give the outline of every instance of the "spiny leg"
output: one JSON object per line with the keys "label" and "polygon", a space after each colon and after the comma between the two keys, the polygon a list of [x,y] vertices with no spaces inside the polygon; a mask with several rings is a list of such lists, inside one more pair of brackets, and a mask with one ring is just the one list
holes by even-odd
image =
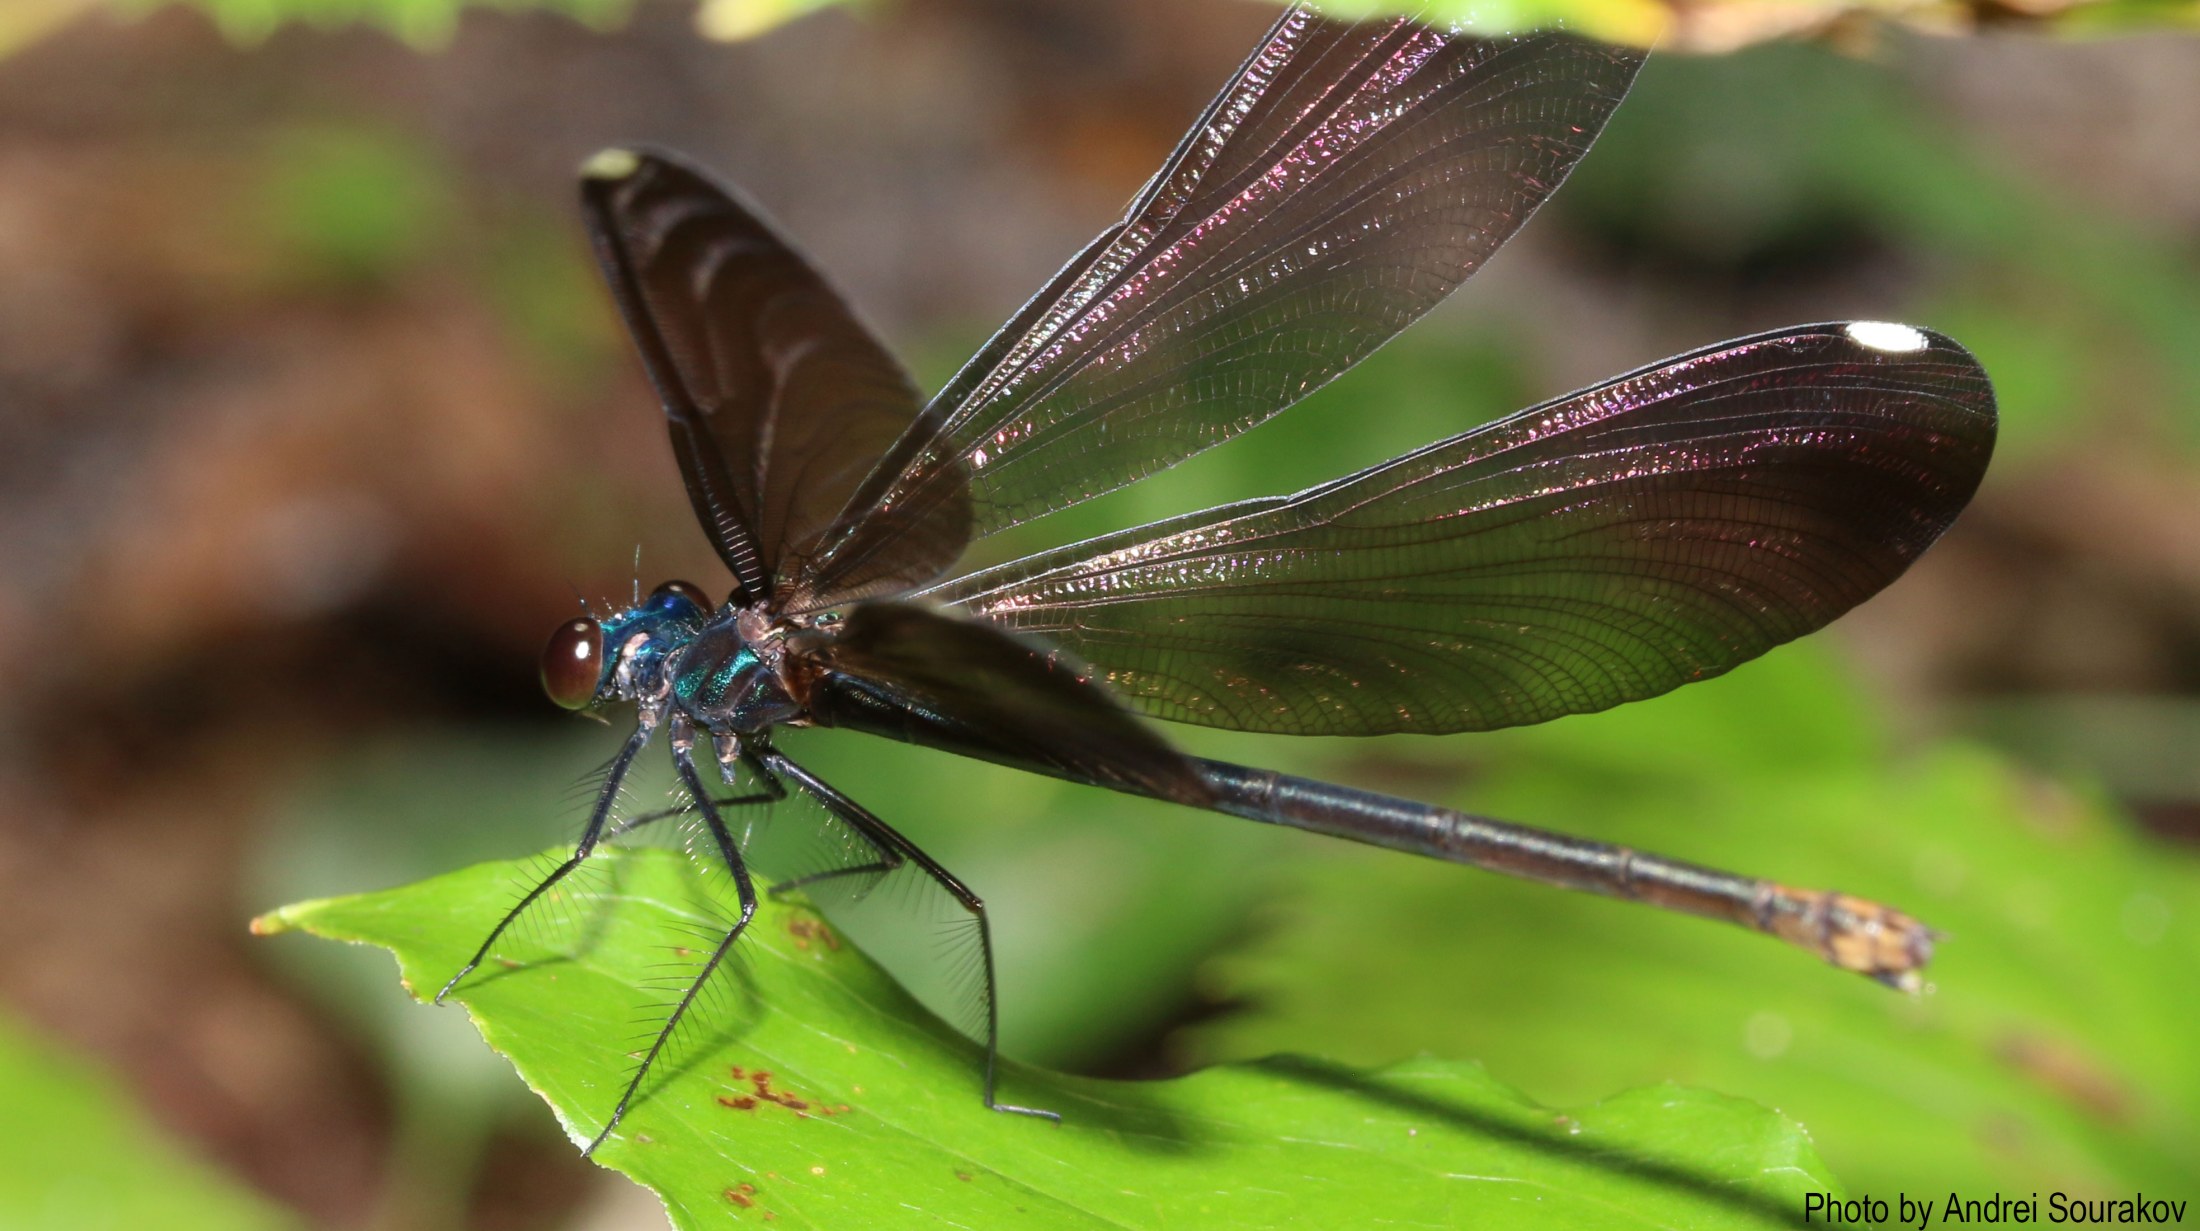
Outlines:
{"label": "spiny leg", "polygon": [[537,900],[587,859],[602,840],[625,775],[655,729],[657,719],[645,710],[637,727],[607,769],[576,850],[522,897],[496,924],[470,959],[437,993],[433,1003],[440,1005],[455,987],[482,963],[501,936]]}
{"label": "spiny leg", "polygon": [[[713,735],[726,786],[738,786],[732,769],[736,763],[747,764],[758,779],[761,789],[743,794],[711,798],[712,805],[722,809],[780,802],[788,796],[787,788],[732,737]],[[624,820],[602,835],[601,841],[611,841],[658,821],[687,814],[694,805],[679,805],[647,812]]]}
{"label": "spiny leg", "polygon": [[[854,877],[883,876],[901,868],[907,862],[904,856],[891,846],[881,844],[873,835],[858,824],[854,832],[872,851],[874,858],[867,862],[817,871],[776,882],[766,891],[776,901],[782,900],[787,894],[827,882]],[[859,891],[858,898],[869,892],[867,888]],[[769,769],[760,767],[760,772],[768,774]]]}
{"label": "spiny leg", "polygon": [[[766,745],[745,743],[732,736],[714,735],[714,749],[727,785],[736,785],[734,766],[747,766],[762,788],[759,792],[738,798],[741,803],[777,803],[789,795],[785,784],[762,759],[757,749]],[[878,845],[868,834],[858,829],[857,836],[868,844],[876,857],[871,862],[810,873],[774,883],[766,892],[775,901],[800,888],[846,877],[890,873],[903,865],[905,859],[892,849]]]}
{"label": "spiny leg", "polygon": [[[822,883],[845,878],[869,875],[884,875],[899,869],[905,862],[904,858],[893,850],[872,845],[879,857],[870,862],[814,872],[771,884],[767,892],[775,902],[784,898],[787,894]],[[871,841],[868,835],[864,835],[867,843]]]}
{"label": "spiny leg", "polygon": [[755,916],[759,900],[744,861],[695,768],[692,753],[692,733],[676,721],[672,734],[673,759],[682,784],[691,794],[719,854],[734,879],[741,912],[679,999],[631,1078],[606,1124],[582,1151],[585,1158],[608,1139],[629,1108],[652,1067],[701,992]]}
{"label": "spiny leg", "polygon": [[[995,1097],[999,1027],[995,962],[988,914],[982,900],[961,881],[905,837],[826,782],[772,748],[764,747],[756,754],[767,767],[793,781],[841,821],[852,827],[890,860],[889,870],[904,861],[913,863],[976,920],[980,945],[984,994],[986,1060],[984,1072],[984,1102],[989,1109],[1059,1121],[1060,1113],[999,1102]],[[813,882],[831,873],[805,878]],[[838,871],[857,872],[869,869],[853,868]]]}
{"label": "spiny leg", "polygon": [[[651,811],[628,818],[609,828],[601,835],[600,842],[609,842],[659,821],[688,814],[694,810],[692,805],[681,805]],[[778,802],[787,797],[784,787],[774,781],[770,785],[777,788],[723,797],[714,797],[709,800],[717,809],[724,809]]]}

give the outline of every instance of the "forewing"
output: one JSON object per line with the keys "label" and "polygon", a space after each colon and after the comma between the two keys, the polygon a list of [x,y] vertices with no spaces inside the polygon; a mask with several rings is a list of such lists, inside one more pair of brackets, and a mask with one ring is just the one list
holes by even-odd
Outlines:
{"label": "forewing", "polygon": [[997,628],[903,602],[859,604],[828,633],[813,633],[791,649],[823,674],[812,687],[807,709],[824,725],[844,726],[1090,782],[1188,802],[1204,798],[1205,789],[1182,754],[1090,680],[1090,673],[1067,654],[1029,644]]}
{"label": "forewing", "polygon": [[1227,506],[1027,558],[941,585],[925,596],[1007,629],[1044,638],[1089,662],[1131,707],[1172,720],[1246,730],[1308,734],[1435,733],[1505,727],[1606,708],[1718,674],[1828,622],[1886,586],[1950,525],[1979,484],[1996,436],[1992,388],[1972,356],[1946,338],[1896,325],[1864,323],[1796,328],[1718,345],[1554,401],[1300,495]]}
{"label": "forewing", "polygon": [[863,493],[795,599],[798,607],[921,584],[937,577],[937,552],[906,549],[950,537],[945,526],[978,537],[1123,486],[1226,440],[1279,412],[1365,356],[1452,291],[1521,225],[1581,157],[1632,79],[1641,54],[1550,33],[1489,41],[1397,19],[1348,25],[1294,7],[1280,20],[1118,224],[1071,262],[932,402],[940,426],[911,435]]}
{"label": "forewing", "polygon": [[[882,456],[919,416],[919,396],[904,370],[809,263],[753,207],[703,173],[666,153],[614,149],[596,157],[583,175],[582,199],[596,251],[667,414],[676,457],[698,517],[751,603],[778,591],[777,578],[802,568],[819,538]],[[958,505],[950,498],[934,514],[954,521]]]}

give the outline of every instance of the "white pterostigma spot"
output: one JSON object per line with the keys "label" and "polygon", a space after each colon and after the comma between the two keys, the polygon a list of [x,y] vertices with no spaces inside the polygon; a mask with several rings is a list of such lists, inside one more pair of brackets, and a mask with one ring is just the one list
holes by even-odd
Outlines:
{"label": "white pterostigma spot", "polygon": [[1923,350],[1929,345],[1928,337],[1920,330],[1904,324],[1879,321],[1856,321],[1846,325],[1845,330],[1853,341],[1867,348],[1890,353],[1908,353]]}
{"label": "white pterostigma spot", "polygon": [[621,180],[630,176],[640,167],[640,157],[632,150],[614,147],[603,150],[590,157],[583,165],[581,173],[584,178],[596,180]]}

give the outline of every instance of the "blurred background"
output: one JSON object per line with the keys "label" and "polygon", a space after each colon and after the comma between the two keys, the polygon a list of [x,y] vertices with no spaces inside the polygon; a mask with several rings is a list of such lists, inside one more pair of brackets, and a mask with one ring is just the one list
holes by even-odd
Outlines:
{"label": "blurred background", "polygon": [[[820,12],[743,43],[699,37],[693,6],[666,0],[596,24],[538,12],[470,12],[432,52],[369,29],[286,27],[239,44],[195,8],[76,15],[0,56],[0,820],[0,1225],[36,1227],[623,1228],[664,1225],[648,1195],[584,1162],[462,1018],[412,1004],[381,954],[246,933],[252,914],[299,897],[370,889],[571,840],[571,788],[619,738],[551,707],[534,680],[541,641],[575,603],[678,575],[723,584],[685,503],[655,411],[595,278],[571,204],[578,161],[612,141],[658,141],[721,169],[778,217],[932,386],[1128,199],[1275,14],[1243,0],[907,0]],[[1998,383],[2004,441],[1975,507],[1902,583],[1829,631],[1716,681],[1611,713],[1480,738],[1291,742],[1182,733],[1195,748],[1899,903],[1950,932],[1931,995],[1906,1000],[1742,933],[822,732],[793,747],[967,878],[995,908],[1008,1051],[1076,1071],[1141,1078],[1283,1049],[1371,1065],[1423,1053],[1474,1059],[1539,1100],[1569,1106],[1668,1077],[1764,1102],[1800,1120],[1851,1191],[2200,1191],[2200,566],[2200,40],[2161,34],[2082,42],[1992,32],[1657,58],[1576,176],[1515,242],[1426,323],[1288,416],[1149,484],[1021,529],[997,553],[1327,478],[1592,381],[1728,336],[1812,319],[1883,317],[1938,327],[1974,348]]]}

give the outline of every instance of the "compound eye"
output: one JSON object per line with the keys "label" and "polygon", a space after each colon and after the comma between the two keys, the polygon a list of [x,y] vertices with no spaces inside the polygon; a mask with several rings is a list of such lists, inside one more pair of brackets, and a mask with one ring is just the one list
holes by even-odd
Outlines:
{"label": "compound eye", "polygon": [[651,594],[651,605],[655,606],[668,597],[677,597],[689,603],[700,613],[708,614],[715,609],[716,604],[700,586],[683,580],[672,580],[659,585]]}
{"label": "compound eye", "polygon": [[595,619],[583,617],[572,620],[554,632],[542,656],[541,675],[545,691],[553,702],[562,707],[574,710],[585,708],[594,699],[601,674],[603,635],[601,626]]}

